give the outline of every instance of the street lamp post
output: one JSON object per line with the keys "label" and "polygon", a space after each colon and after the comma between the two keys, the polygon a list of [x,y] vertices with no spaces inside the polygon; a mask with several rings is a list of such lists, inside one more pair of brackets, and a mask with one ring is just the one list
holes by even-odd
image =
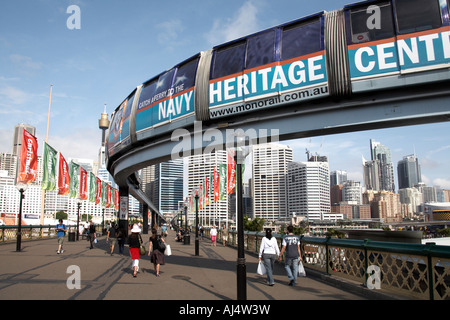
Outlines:
{"label": "street lamp post", "polygon": [[82,202],[78,201],[77,206],[77,225],[76,236],[76,240],[79,241],[79,227],[80,213],[81,203]]}
{"label": "street lamp post", "polygon": [[242,164],[248,154],[248,150],[245,146],[245,140],[243,136],[237,134],[237,146],[234,158],[236,165],[236,184],[237,218],[237,236],[238,246],[237,269],[237,300],[247,300],[246,268],[246,264],[244,246],[244,239],[243,194],[242,171]]}
{"label": "street lamp post", "polygon": [[28,186],[26,183],[19,182],[16,186],[16,187],[20,193],[19,213],[18,228],[16,240],[16,251],[19,252],[21,251],[21,236],[22,226],[22,205],[24,197],[24,193]]}
{"label": "street lamp post", "polygon": [[197,191],[195,195],[196,211],[196,225],[195,244],[195,256],[199,256],[199,221],[198,214],[199,196]]}

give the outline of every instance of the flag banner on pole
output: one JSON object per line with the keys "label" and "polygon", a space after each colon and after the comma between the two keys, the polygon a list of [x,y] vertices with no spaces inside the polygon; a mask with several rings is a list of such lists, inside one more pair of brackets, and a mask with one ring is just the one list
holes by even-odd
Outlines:
{"label": "flag banner on pole", "polygon": [[205,177],[205,186],[204,190],[205,194],[205,207],[209,205],[209,193],[210,189],[209,182],[209,178],[207,177]]}
{"label": "flag banner on pole", "polygon": [[43,176],[41,188],[44,190],[50,191],[55,190],[56,184],[56,175],[57,155],[59,153],[45,142],[44,143],[43,166]]}
{"label": "flag banner on pole", "polygon": [[216,167],[214,167],[213,185],[214,198],[214,202],[218,202],[219,200],[220,181],[219,177],[219,173],[216,169]]}
{"label": "flag banner on pole", "polygon": [[200,189],[199,194],[199,209],[203,209],[203,198],[204,200],[203,193],[203,185],[201,184],[199,188]]}
{"label": "flag banner on pole", "polygon": [[60,152],[59,154],[59,163],[58,184],[58,194],[61,195],[67,195],[69,192],[70,184],[70,180],[69,167],[64,157]]}
{"label": "flag banner on pole", "polygon": [[96,185],[97,185],[96,189],[96,193],[95,204],[100,204],[101,199],[102,195],[102,181],[97,176],[96,179]]}
{"label": "flag banner on pole", "polygon": [[111,190],[111,186],[108,184],[106,184],[106,202],[105,206],[108,208],[110,207],[112,203],[111,200],[112,193]]}
{"label": "flag banner on pole", "polygon": [[87,200],[88,198],[88,192],[87,185],[88,187],[87,180],[87,172],[84,168],[80,167],[80,186],[79,190],[80,200]]}
{"label": "flag banner on pole", "polygon": [[107,185],[106,183],[102,181],[102,187],[101,200],[101,204],[102,206],[106,206],[107,198],[107,189],[106,185]]}
{"label": "flag banner on pole", "polygon": [[18,177],[17,182],[20,182],[26,184],[30,183],[36,180],[37,174],[38,157],[37,154],[38,145],[37,138],[28,132],[27,130],[23,129],[22,143],[20,156]]}
{"label": "flag banner on pole", "polygon": [[77,198],[78,197],[79,179],[80,166],[72,161],[71,161],[69,166],[70,180],[70,186],[69,197],[73,198]]}
{"label": "flag banner on pole", "polygon": [[225,164],[219,164],[219,200],[225,200],[225,197],[227,189],[227,165]]}
{"label": "flag banner on pole", "polygon": [[234,193],[235,186],[236,172],[236,163],[234,159],[235,151],[234,149],[227,149],[227,155],[228,171],[227,175],[228,179],[227,184],[227,194],[231,194]]}
{"label": "flag banner on pole", "polygon": [[90,172],[90,176],[89,193],[89,202],[95,202],[96,196],[97,187],[96,182],[96,176],[93,174],[95,173]]}
{"label": "flag banner on pole", "polygon": [[119,209],[119,190],[115,188],[114,189],[114,209],[117,210]]}

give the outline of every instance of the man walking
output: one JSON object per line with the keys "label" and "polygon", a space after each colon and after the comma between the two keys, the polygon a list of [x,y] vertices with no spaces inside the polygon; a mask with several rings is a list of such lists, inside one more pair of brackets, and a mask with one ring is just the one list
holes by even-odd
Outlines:
{"label": "man walking", "polygon": [[64,252],[63,248],[64,238],[66,234],[67,230],[67,228],[65,224],[63,224],[63,220],[61,219],[59,219],[59,224],[57,224],[56,228],[57,232],[57,236],[58,246],[57,254],[63,253]]}
{"label": "man walking", "polygon": [[285,263],[285,267],[289,281],[289,286],[295,286],[296,284],[298,272],[298,267],[299,261],[302,261],[300,247],[300,240],[299,236],[293,234],[293,226],[291,225],[287,227],[288,233],[283,239],[282,244],[282,249],[279,258],[280,262],[281,261],[283,253],[286,252]]}

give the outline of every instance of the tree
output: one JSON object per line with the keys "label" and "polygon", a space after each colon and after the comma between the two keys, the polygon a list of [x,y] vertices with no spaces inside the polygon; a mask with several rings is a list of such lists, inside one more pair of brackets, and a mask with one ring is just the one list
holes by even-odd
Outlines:
{"label": "tree", "polygon": [[63,211],[58,211],[55,216],[55,217],[58,221],[59,219],[66,220],[68,216],[67,213],[66,213]]}
{"label": "tree", "polygon": [[256,231],[258,232],[263,231],[263,227],[265,222],[265,219],[260,218],[256,218],[252,220],[251,220],[246,216],[244,216],[244,230],[251,231]]}
{"label": "tree", "polygon": [[444,237],[449,237],[450,235],[450,228],[445,228],[443,229],[437,229],[437,232]]}
{"label": "tree", "polygon": [[341,239],[345,237],[345,233],[342,232],[334,229],[329,229],[326,233],[325,235],[328,237],[333,237],[333,236],[338,238]]}

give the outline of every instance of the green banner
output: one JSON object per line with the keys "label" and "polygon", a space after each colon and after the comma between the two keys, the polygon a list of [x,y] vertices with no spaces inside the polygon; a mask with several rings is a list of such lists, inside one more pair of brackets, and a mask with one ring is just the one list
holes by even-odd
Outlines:
{"label": "green banner", "polygon": [[43,166],[42,190],[46,190],[48,191],[55,190],[56,182],[56,171],[57,151],[44,142]]}
{"label": "green banner", "polygon": [[95,173],[90,172],[90,176],[89,193],[89,202],[95,202],[96,194],[97,190],[96,177],[94,174]]}
{"label": "green banner", "polygon": [[69,197],[73,198],[77,198],[78,197],[79,189],[79,176],[80,166],[72,161],[71,160],[69,168],[70,180],[70,186]]}

